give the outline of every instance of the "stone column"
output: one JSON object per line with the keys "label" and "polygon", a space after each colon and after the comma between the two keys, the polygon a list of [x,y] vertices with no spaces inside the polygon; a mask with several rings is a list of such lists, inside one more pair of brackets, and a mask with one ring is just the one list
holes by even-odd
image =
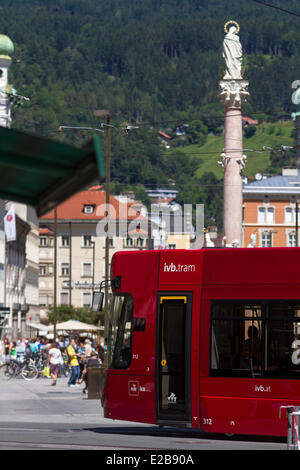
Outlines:
{"label": "stone column", "polygon": [[[248,81],[244,80],[241,75],[241,64],[242,56],[240,43],[237,34],[239,27],[237,23],[233,21],[228,21],[225,26],[226,34],[223,47],[223,56],[225,59],[227,68],[224,77],[219,83],[219,92],[224,108],[225,115],[224,136],[224,147],[220,162],[224,171],[223,210],[223,230],[227,246],[242,246],[242,207],[243,203],[242,184],[242,175],[246,162],[246,157],[243,153],[242,116],[242,103],[246,101],[248,96]],[[228,32],[226,28],[231,22],[235,25]]]}

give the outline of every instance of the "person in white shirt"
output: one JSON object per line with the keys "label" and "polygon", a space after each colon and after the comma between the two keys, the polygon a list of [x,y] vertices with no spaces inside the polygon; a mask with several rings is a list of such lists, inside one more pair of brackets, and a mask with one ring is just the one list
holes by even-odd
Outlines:
{"label": "person in white shirt", "polygon": [[84,356],[87,357],[88,357],[92,355],[92,350],[91,341],[88,339],[85,340],[84,352]]}
{"label": "person in white shirt", "polygon": [[60,366],[63,362],[63,360],[61,352],[59,348],[58,347],[56,342],[53,342],[48,352],[48,365],[50,365],[50,373],[53,380],[52,386],[56,385],[57,378]]}

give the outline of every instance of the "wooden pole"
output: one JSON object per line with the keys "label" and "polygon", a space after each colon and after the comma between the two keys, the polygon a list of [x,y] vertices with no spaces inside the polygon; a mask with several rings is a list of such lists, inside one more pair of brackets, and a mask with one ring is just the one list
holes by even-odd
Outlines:
{"label": "wooden pole", "polygon": [[56,333],[57,313],[57,209],[55,206],[54,213],[54,289],[53,310],[53,320],[54,330],[53,328],[54,342],[56,339]]}

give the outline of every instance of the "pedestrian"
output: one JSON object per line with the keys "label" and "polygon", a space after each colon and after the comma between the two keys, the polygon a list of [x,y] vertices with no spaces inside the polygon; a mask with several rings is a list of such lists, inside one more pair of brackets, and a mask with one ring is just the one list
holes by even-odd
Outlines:
{"label": "pedestrian", "polygon": [[16,346],[16,342],[13,342],[10,348],[10,355],[12,359],[16,360],[17,356]]}
{"label": "pedestrian", "polygon": [[96,349],[95,350],[97,353],[98,357],[101,362],[102,365],[104,362],[104,349],[101,345],[97,345]]}
{"label": "pedestrian", "polygon": [[50,373],[53,380],[52,386],[56,385],[57,378],[59,371],[60,365],[61,365],[63,361],[60,349],[58,347],[56,342],[53,342],[48,352],[48,365],[50,365]]}
{"label": "pedestrian", "polygon": [[80,376],[77,382],[79,384],[81,384],[83,382],[85,373],[86,371],[85,362],[86,364],[85,353],[85,347],[83,342],[81,341],[77,350],[77,354],[80,355],[79,363],[80,371]]}
{"label": "pedestrian", "polygon": [[5,362],[9,361],[10,359],[10,340],[9,342],[8,338],[4,338],[4,352]]}
{"label": "pedestrian", "polygon": [[85,394],[86,393],[88,393],[88,370],[89,366],[93,366],[97,365],[97,366],[101,364],[101,360],[98,356],[98,354],[96,351],[92,351],[91,354],[91,355],[87,360],[86,368],[86,372],[84,376],[85,388],[81,391]]}
{"label": "pedestrian", "polygon": [[0,364],[2,364],[2,362],[5,362],[4,355],[4,347],[2,339],[0,337]]}
{"label": "pedestrian", "polygon": [[21,338],[17,341],[16,351],[17,355],[17,361],[20,362],[24,362],[25,357],[26,347],[25,341]]}
{"label": "pedestrian", "polygon": [[67,352],[71,369],[71,375],[68,382],[68,386],[71,387],[75,387],[80,385],[76,383],[79,378],[80,374],[80,368],[79,364],[78,357],[81,357],[81,355],[76,353],[75,349],[75,340],[76,339],[72,338],[69,345],[67,349]]}
{"label": "pedestrian", "polygon": [[86,339],[85,342],[85,346],[84,350],[85,348],[84,354],[86,358],[91,356],[92,354],[92,348],[91,341],[88,339]]}

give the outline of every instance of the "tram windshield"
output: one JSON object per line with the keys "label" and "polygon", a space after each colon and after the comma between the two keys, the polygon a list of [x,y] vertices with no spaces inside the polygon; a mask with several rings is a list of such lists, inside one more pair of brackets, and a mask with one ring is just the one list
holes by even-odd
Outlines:
{"label": "tram windshield", "polygon": [[114,294],[111,305],[109,325],[108,344],[108,355],[109,367],[120,369],[128,368],[131,362],[132,356],[132,330],[133,308],[133,297],[129,294]]}

